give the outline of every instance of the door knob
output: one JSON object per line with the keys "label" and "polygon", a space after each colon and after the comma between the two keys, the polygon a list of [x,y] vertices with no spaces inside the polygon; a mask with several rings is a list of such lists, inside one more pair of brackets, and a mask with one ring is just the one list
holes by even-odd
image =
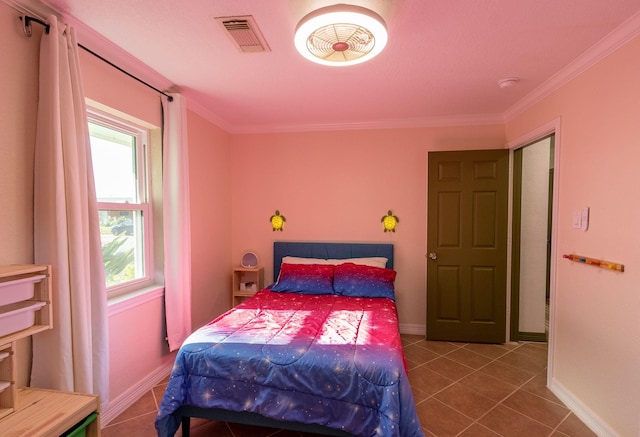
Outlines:
{"label": "door knob", "polygon": [[431,252],[428,254],[428,258],[432,260],[437,260],[437,254],[433,252]]}

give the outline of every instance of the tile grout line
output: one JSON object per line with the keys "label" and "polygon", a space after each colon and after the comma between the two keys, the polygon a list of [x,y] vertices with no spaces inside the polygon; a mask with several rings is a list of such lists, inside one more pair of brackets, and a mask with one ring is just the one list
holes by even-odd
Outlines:
{"label": "tile grout line", "polygon": [[[519,370],[522,370],[528,373],[532,373],[532,376],[519,385],[512,384],[516,388],[498,402],[492,407],[475,420],[461,411],[445,403],[434,397],[438,394],[458,383],[469,376],[479,372],[484,368],[504,357],[509,354],[516,351],[528,343],[527,341],[510,350],[506,351],[505,353],[494,358],[488,357],[486,355],[478,354],[491,360],[486,364],[473,370],[471,373],[454,381],[445,387],[429,396],[419,403],[422,403],[429,399],[433,399],[472,421],[469,425],[462,430],[458,435],[474,425],[481,426],[493,432],[496,432],[488,428],[478,421],[480,420],[500,405],[512,411],[538,423],[552,430],[551,433],[564,422],[570,413],[570,411],[560,423],[553,428],[550,426],[522,412],[517,411],[510,407],[502,403],[521,389],[543,400],[559,405],[556,403],[529,391],[524,388],[527,384],[537,377],[540,372],[534,373],[500,361],[499,363],[506,366]],[[440,355],[440,357],[444,357],[467,346],[470,343],[467,343],[461,347]],[[471,368],[463,363],[453,360],[451,360],[458,364],[463,365],[468,368]],[[437,358],[424,363],[416,367],[417,368],[421,367]],[[483,396],[484,396],[472,388],[469,389]],[[469,350],[469,352],[477,353],[476,352]],[[567,406],[560,405],[565,408]]]}
{"label": "tile grout line", "polygon": [[[516,386],[516,389],[507,395],[486,412],[483,414],[465,429],[466,430],[474,424],[477,424],[491,430],[492,432],[496,432],[488,428],[479,422],[484,417],[501,405],[506,408],[517,414],[519,414],[544,426],[551,429],[550,435],[552,435],[557,429],[567,418],[571,413],[570,409],[566,416],[554,427],[544,423],[535,418],[532,417],[523,412],[514,409],[502,403],[519,391],[522,390],[543,400],[552,402],[545,398],[532,393],[524,388],[526,385],[538,376],[538,374],[534,374],[533,376],[518,386]],[[453,409],[457,412],[464,415],[463,413]],[[566,406],[562,405],[562,407],[566,408]],[[513,350],[516,351],[519,347]],[[553,402],[554,404],[559,405],[559,404]],[[501,363],[507,365],[509,364],[503,363]]]}
{"label": "tile grout line", "polygon": [[559,430],[560,426],[571,416],[572,412],[570,409],[567,414],[565,416],[554,428],[552,432],[552,434],[556,432],[561,433],[563,432]]}
{"label": "tile grout line", "polygon": [[[536,376],[534,375],[520,386],[513,386],[516,388],[503,398],[495,403],[492,407],[476,419],[474,419],[453,407],[443,403],[443,404],[460,414],[470,419],[471,423],[457,434],[458,436],[474,425],[478,425],[495,433],[495,431],[483,425],[479,421],[488,414],[500,405],[507,399],[519,390],[523,386],[533,379]],[[485,357],[491,360],[464,377],[459,379],[448,386],[447,388],[458,383],[463,379],[476,373],[479,373],[482,369],[486,367],[520,347],[519,346],[510,351],[507,351],[503,354],[495,358]],[[481,396],[486,397],[472,388],[468,388]],[[445,390],[446,388],[433,394],[430,398]],[[494,376],[486,375],[492,378]],[[440,402],[437,398],[436,400]]]}

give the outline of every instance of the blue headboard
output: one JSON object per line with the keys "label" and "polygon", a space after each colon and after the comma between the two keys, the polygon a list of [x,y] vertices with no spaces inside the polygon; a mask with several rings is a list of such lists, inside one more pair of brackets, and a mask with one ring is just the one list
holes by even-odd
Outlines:
{"label": "blue headboard", "polygon": [[278,278],[283,256],[291,256],[309,258],[332,259],[342,259],[364,257],[384,257],[388,259],[386,267],[392,269],[394,264],[393,254],[394,245],[389,243],[342,243],[320,242],[274,242],[274,257],[273,261],[274,275],[274,281]]}

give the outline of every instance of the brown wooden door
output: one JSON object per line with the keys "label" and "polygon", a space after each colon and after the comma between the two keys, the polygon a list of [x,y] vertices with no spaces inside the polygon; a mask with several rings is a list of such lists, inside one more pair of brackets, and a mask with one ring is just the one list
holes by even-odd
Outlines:
{"label": "brown wooden door", "polygon": [[427,303],[427,339],[467,342],[501,343],[505,342],[506,303],[508,180],[508,150],[484,150],[482,151],[432,152],[428,154]]}

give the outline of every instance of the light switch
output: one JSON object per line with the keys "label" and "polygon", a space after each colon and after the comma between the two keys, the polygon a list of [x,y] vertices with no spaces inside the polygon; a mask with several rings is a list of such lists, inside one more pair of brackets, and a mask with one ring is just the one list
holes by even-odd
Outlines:
{"label": "light switch", "polygon": [[581,229],[582,225],[581,223],[582,217],[581,211],[579,210],[575,210],[573,213],[573,228],[576,229]]}
{"label": "light switch", "polygon": [[581,224],[580,228],[584,231],[588,230],[589,222],[589,207],[583,207],[581,211],[581,218],[580,220]]}

